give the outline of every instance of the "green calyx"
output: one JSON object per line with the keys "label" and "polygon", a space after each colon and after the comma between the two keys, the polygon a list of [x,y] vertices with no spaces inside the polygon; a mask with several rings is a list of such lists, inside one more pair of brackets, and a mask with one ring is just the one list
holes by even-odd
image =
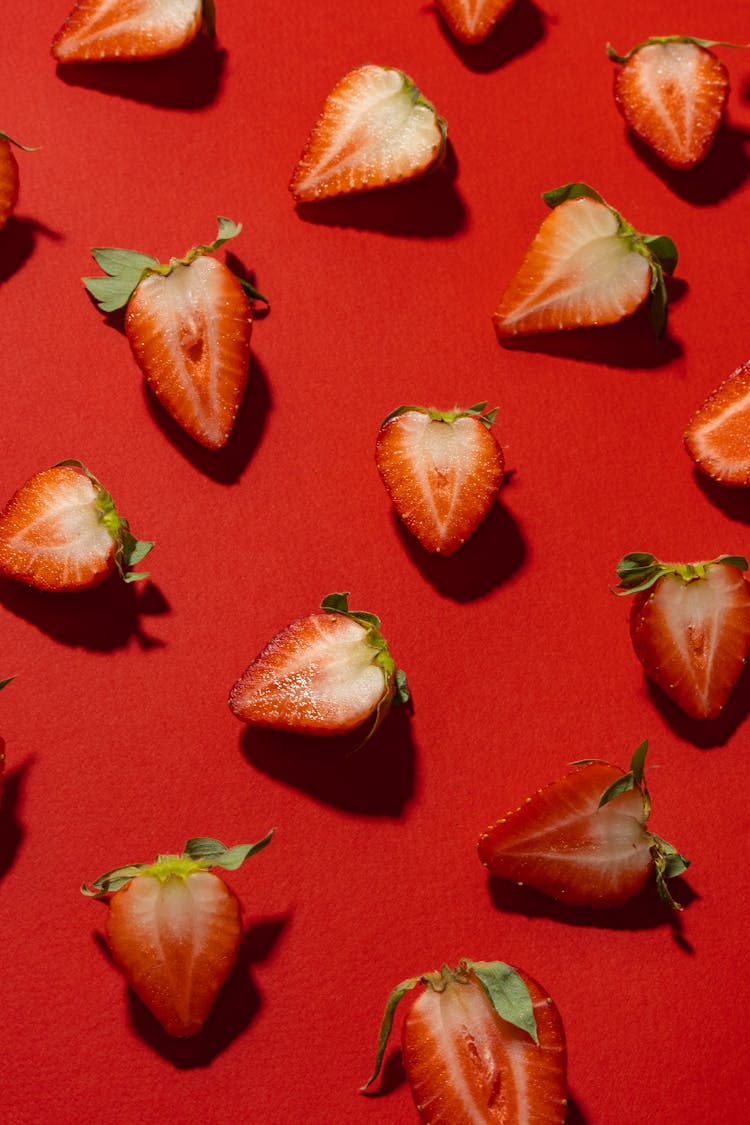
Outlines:
{"label": "green calyx", "polygon": [[[168,263],[162,264],[154,257],[137,252],[118,248],[92,248],[92,255],[107,277],[83,277],[83,282],[88,292],[92,295],[103,312],[111,312],[126,306],[139,283],[150,274],[169,275],[177,266],[189,266],[197,257],[213,253],[241,232],[242,226],[227,218],[218,217],[218,235],[212,243],[193,247],[183,258],[171,258]],[[250,299],[270,303],[248,281],[238,278]]]}
{"label": "green calyx", "polygon": [[6,687],[15,677],[11,676],[0,681],[0,690]]}
{"label": "green calyx", "polygon": [[121,578],[127,583],[138,581],[149,577],[149,572],[136,572],[129,569],[142,561],[154,547],[154,542],[137,540],[132,534],[127,520],[119,516],[112,497],[85,465],[77,459],[68,459],[58,463],[53,467],[67,466],[75,468],[85,475],[91,482],[97,491],[97,506],[99,517],[116,544],[115,563]]}
{"label": "green calyx", "polygon": [[688,36],[674,35],[670,36],[658,36],[652,37],[638,44],[625,54],[620,54],[608,43],[606,47],[607,55],[614,63],[625,64],[636,54],[645,47],[653,45],[663,46],[674,43],[692,44],[704,49],[709,49],[716,46],[745,49],[749,44],[738,44],[722,41],[706,40]]}
{"label": "green calyx", "polygon": [[28,152],[39,151],[39,146],[27,146],[16,140],[0,130],[0,141],[5,141],[17,148],[23,151]]}
{"label": "green calyx", "polygon": [[448,128],[447,121],[436,110],[433,104],[427,99],[409,76],[396,68],[383,67],[384,70],[396,69],[401,78],[403,86],[403,91],[410,99],[413,105],[420,105],[429,110],[434,116],[441,138],[439,149],[435,162],[438,166],[443,161],[447,147],[447,136]]}
{"label": "green calyx", "polygon": [[502,1019],[528,1034],[534,1043],[538,1044],[537,1026],[530,994],[527,986],[518,972],[510,966],[501,962],[477,962],[463,958],[454,971],[444,964],[439,971],[430,972],[404,981],[395,988],[388,998],[379,1034],[374,1071],[359,1091],[364,1094],[378,1077],[393,1023],[394,1015],[398,1004],[405,994],[421,983],[437,992],[442,992],[451,985],[470,985],[477,981],[484,991],[493,1008]]}
{"label": "green calyx", "polygon": [[141,863],[124,866],[107,872],[91,883],[82,884],[81,893],[88,897],[102,898],[120,889],[134,878],[145,876],[156,878],[163,882],[171,878],[185,879],[191,874],[217,867],[226,870],[236,870],[249,858],[270,844],[273,833],[272,829],[263,839],[252,845],[237,845],[229,848],[213,838],[192,838],[187,841],[182,855],[159,855],[154,863],[149,864]]}
{"label": "green calyx", "polygon": [[416,412],[426,414],[431,420],[451,424],[460,418],[474,418],[490,429],[496,418],[498,408],[486,411],[487,402],[483,401],[463,410],[457,407],[452,411],[439,411],[433,408],[413,405],[402,405],[395,409],[386,417],[381,425],[381,429],[395,418],[410,412]]}
{"label": "green calyx", "polygon": [[649,317],[652,328],[659,338],[666,332],[668,299],[664,274],[672,276],[678,261],[678,251],[673,241],[667,236],[642,234],[629,224],[618,211],[609,205],[601,195],[584,182],[568,183],[559,188],[543,193],[542,197],[551,209],[564,202],[580,198],[589,198],[604,205],[616,218],[618,225],[618,236],[627,243],[631,251],[641,254],[649,262],[650,276]]}
{"label": "green calyx", "polygon": [[620,580],[619,585],[613,592],[619,596],[625,596],[648,589],[664,576],[673,575],[679,578],[685,583],[705,578],[709,568],[715,565],[724,565],[733,566],[744,572],[748,567],[747,559],[741,556],[722,555],[712,560],[688,564],[662,563],[651,554],[643,552],[636,552],[624,556],[618,564],[616,572]]}

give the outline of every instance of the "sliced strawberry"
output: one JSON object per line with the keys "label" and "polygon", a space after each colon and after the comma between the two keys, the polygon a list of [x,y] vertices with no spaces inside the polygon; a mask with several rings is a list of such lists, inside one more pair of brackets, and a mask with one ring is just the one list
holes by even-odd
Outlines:
{"label": "sliced strawberry", "polygon": [[427,550],[448,555],[455,551],[466,541],[489,511],[502,483],[504,468],[503,454],[491,431],[497,410],[484,413],[487,403],[483,402],[462,411],[443,412],[419,406],[401,406],[386,418],[380,429],[376,446],[377,468],[398,514]]}
{"label": "sliced strawberry", "polygon": [[404,673],[397,669],[380,630],[380,620],[372,614],[348,609],[348,594],[331,594],[323,600],[321,607],[324,611],[296,620],[274,637],[233,686],[229,700],[229,707],[241,721],[260,726],[315,735],[342,734],[372,720],[371,735],[393,705],[407,703],[409,695]]}
{"label": "sliced strawberry", "polygon": [[19,169],[13,150],[13,146],[27,152],[35,151],[34,148],[24,145],[0,131],[0,230],[4,227],[18,200],[19,188]]}
{"label": "sliced strawberry", "polygon": [[650,798],[645,784],[644,765],[648,743],[644,742],[635,752],[628,771],[598,760],[576,763],[580,768],[538,791],[482,834],[478,846],[480,861],[494,876],[533,888],[565,904],[603,909],[621,906],[642,889],[654,870],[660,895],[670,907],[681,909],[667,890],[666,880],[682,873],[689,864],[673,847],[644,828],[650,812]]}
{"label": "sliced strawberry", "polygon": [[157,58],[172,54],[185,47],[195,39],[203,25],[210,34],[214,33],[214,0],[80,0],[53,39],[52,54],[58,62],[123,61]]}
{"label": "sliced strawberry", "polygon": [[710,395],[692,419],[684,435],[686,449],[700,470],[723,484],[739,486],[750,486],[750,360],[742,365]]}
{"label": "sliced strawberry", "polygon": [[165,266],[149,256],[116,248],[93,248],[93,257],[108,276],[82,279],[105,313],[127,305],[125,325],[130,348],[151,389],[168,412],[189,435],[209,449],[221,449],[229,439],[247,381],[252,325],[252,310],[245,291],[254,299],[265,301],[248,283],[239,280],[224,264],[208,256],[241,231],[241,226],[219,217],[219,233],[213,244],[193,247],[182,259],[172,258]]}
{"label": "sliced strawberry", "polygon": [[632,314],[650,296],[651,323],[659,336],[666,330],[667,296],[663,272],[672,273],[677,261],[677,250],[669,237],[639,234],[589,186],[571,183],[542,196],[553,211],[543,222],[519,270],[502,297],[493,319],[498,337],[612,324]]}
{"label": "sliced strawberry", "polygon": [[14,494],[0,515],[0,574],[37,588],[53,591],[78,590],[93,586],[102,581],[116,568],[127,583],[147,577],[146,573],[136,573],[129,570],[146,556],[153,546],[153,542],[137,541],[131,533],[127,521],[119,516],[111,496],[80,461],[68,460],[36,474]]}
{"label": "sliced strawberry", "polygon": [[564,1029],[558,1010],[545,990],[525,973],[500,962],[475,962],[464,958],[454,971],[445,964],[441,970],[402,982],[389,997],[379,1037],[375,1069],[362,1091],[366,1091],[379,1073],[397,1005],[406,992],[423,983],[425,987],[412,1004],[404,1020],[402,1032],[402,1058],[417,1109],[423,1121],[433,1125],[560,1125],[566,1119],[567,1059]]}
{"label": "sliced strawberry", "polygon": [[651,554],[639,552],[625,556],[618,565],[619,592],[636,595],[631,609],[630,631],[634,649],[646,673],[691,718],[714,719],[721,711],[742,671],[750,645],[750,587],[741,574],[749,565],[744,557],[723,555],[711,561],[689,564],[662,563]]}
{"label": "sliced strawberry", "polygon": [[732,45],[680,36],[651,37],[621,56],[608,44],[608,56],[622,67],[615,72],[614,87],[615,103],[630,129],[656,152],[668,166],[686,171],[705,158],[721,122],[729,92],[729,77],[725,66],[709,48]]}
{"label": "sliced strawberry", "polygon": [[436,0],[436,7],[454,37],[464,43],[474,44],[485,41],[514,0]]}
{"label": "sliced strawberry", "polygon": [[203,1026],[216,997],[234,965],[241,938],[241,906],[234,892],[209,868],[237,869],[245,860],[265,847],[271,841],[272,832],[254,845],[238,845],[229,849],[218,841],[206,838],[188,839],[182,856],[162,855],[152,864],[133,864],[106,873],[90,885],[82,885],[83,894],[100,899],[111,894],[105,932],[111,953],[135,992],[171,1036],[185,1037],[197,1034]]}
{"label": "sliced strawberry", "polygon": [[447,125],[410,79],[398,69],[367,64],[350,72],[336,86],[327,98],[320,116],[309,137],[290,184],[290,191],[296,201],[305,202],[377,188],[414,178],[442,161],[446,147]]}

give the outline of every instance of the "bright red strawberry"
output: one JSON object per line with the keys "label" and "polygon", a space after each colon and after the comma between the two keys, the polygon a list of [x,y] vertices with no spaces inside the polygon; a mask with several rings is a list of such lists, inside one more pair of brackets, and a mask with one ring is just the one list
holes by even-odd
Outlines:
{"label": "bright red strawberry", "polygon": [[466,44],[475,44],[487,39],[502,16],[512,4],[514,0],[436,0],[436,6],[454,37]]}
{"label": "bright red strawberry", "polygon": [[186,1037],[200,1033],[217,995],[235,963],[241,938],[241,907],[236,895],[211,868],[233,870],[270,843],[272,831],[254,845],[237,845],[228,849],[218,841],[204,837],[188,840],[182,855],[159,855],[153,864],[133,864],[110,871],[80,889],[84,895],[100,898],[110,895],[105,933],[112,956],[135,992],[171,1036]]}
{"label": "bright red strawberry", "polygon": [[127,583],[145,578],[148,574],[131,572],[129,568],[140,562],[151,550],[154,543],[136,540],[129,530],[128,522],[118,514],[111,496],[79,460],[67,460],[36,474],[15,493],[0,515],[0,575],[49,591],[81,590],[98,584],[116,569]]}
{"label": "bright red strawberry", "polygon": [[714,41],[681,36],[651,37],[634,47],[626,55],[620,55],[608,44],[607,51],[611,60],[622,65],[615,73],[614,86],[615,103],[630,129],[656,152],[668,166],[682,170],[690,169],[705,158],[721,122],[729,91],[729,78],[725,66],[709,48],[713,46],[732,46]]}
{"label": "bright red strawberry", "polygon": [[691,718],[714,719],[721,711],[742,671],[750,645],[750,587],[741,574],[749,565],[744,557],[723,555],[711,561],[688,564],[662,563],[651,554],[638,552],[625,556],[617,566],[621,595],[636,594],[630,617],[630,631],[634,649],[646,673]]}
{"label": "bright red strawberry", "polygon": [[480,862],[496,877],[529,886],[565,904],[602,909],[621,906],[642,889],[653,870],[661,898],[672,907],[681,909],[667,890],[666,880],[682,873],[689,863],[669,844],[645,829],[651,807],[644,774],[647,741],[635,751],[628,771],[598,760],[576,763],[580,768],[543,788],[483,833],[478,844]]}
{"label": "bright red strawberry", "polygon": [[362,1091],[366,1091],[379,1073],[397,1005],[406,992],[423,983],[425,987],[412,1004],[404,1020],[402,1032],[402,1058],[417,1109],[423,1122],[439,1125],[562,1125],[567,1115],[566,1048],[564,1030],[558,1010],[544,989],[525,973],[500,962],[474,962],[464,958],[453,971],[448,966],[402,982],[389,996],[379,1038],[375,1069]]}
{"label": "bright red strawberry", "polygon": [[409,694],[405,676],[392,659],[376,615],[348,609],[348,593],[328,595],[320,606],[325,611],[296,620],[274,637],[233,686],[228,705],[240,720],[250,724],[312,735],[329,735],[346,733],[371,720],[371,735],[393,706],[408,703]]}
{"label": "bright red strawberry", "polygon": [[750,360],[742,365],[710,395],[692,419],[684,435],[686,449],[699,468],[713,479],[727,485],[750,486]]}
{"label": "bright red strawberry", "polygon": [[80,0],[54,38],[51,52],[58,62],[123,61],[158,58],[178,52],[194,40],[203,25],[210,35],[214,34],[214,0]]}
{"label": "bright red strawberry", "polygon": [[446,147],[447,125],[410,79],[398,69],[367,64],[347,74],[330,93],[292,177],[290,191],[296,201],[307,202],[381,187],[417,177],[443,160]]}
{"label": "bright red strawberry", "polygon": [[466,409],[448,412],[417,406],[403,406],[392,412],[382,424],[376,443],[376,465],[396,510],[407,526],[427,550],[448,555],[458,549],[470,536],[488,512],[498,493],[504,474],[503,454],[491,431],[497,410],[484,413],[487,403],[483,402]]}
{"label": "bright red strawberry", "polygon": [[677,249],[667,236],[641,235],[589,186],[577,182],[543,194],[543,199],[552,209],[534,239],[519,270],[504,293],[493,319],[498,337],[612,324],[630,315],[650,297],[650,318],[656,334],[662,335],[666,328],[667,296],[663,273],[672,274],[677,262]]}
{"label": "bright red strawberry", "polygon": [[250,284],[237,278],[224,264],[209,256],[241,231],[241,226],[219,217],[219,233],[213,244],[193,247],[182,259],[173,258],[164,266],[156,259],[136,252],[113,248],[96,248],[91,251],[97,263],[109,276],[82,279],[102,310],[109,313],[126,305],[125,328],[131,349],[152,390],[168,412],[189,435],[209,449],[221,449],[229,439],[247,380],[253,313],[247,297],[265,301]]}
{"label": "bright red strawberry", "polygon": [[35,150],[19,143],[0,131],[0,230],[5,225],[17,202],[19,190],[19,169],[13,150],[13,146],[28,152]]}

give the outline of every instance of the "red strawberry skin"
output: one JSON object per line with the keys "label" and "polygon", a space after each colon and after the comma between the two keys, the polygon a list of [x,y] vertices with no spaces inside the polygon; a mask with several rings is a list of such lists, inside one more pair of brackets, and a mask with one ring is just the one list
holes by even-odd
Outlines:
{"label": "red strawberry skin", "polygon": [[714,564],[707,569],[705,577],[686,582],[671,573],[661,578],[651,588],[635,594],[630,617],[630,631],[634,649],[646,672],[686,714],[695,719],[713,719],[719,715],[743,669],[750,644],[750,587],[736,566]]}
{"label": "red strawberry skin", "polygon": [[17,202],[19,189],[19,174],[18,165],[10,142],[0,137],[0,230],[5,225]]}
{"label": "red strawberry skin", "polygon": [[750,360],[742,365],[710,395],[692,419],[684,435],[685,449],[701,471],[720,483],[733,486],[750,486]]}
{"label": "red strawberry skin", "polygon": [[624,776],[621,768],[601,762],[591,762],[540,790],[482,834],[478,847],[480,861],[494,876],[531,887],[563,903],[602,909],[621,906],[642,889],[653,867],[652,838],[644,827],[646,816],[641,790],[636,787],[616,797],[599,809],[600,799],[608,788]]}
{"label": "red strawberry skin", "polygon": [[484,41],[491,33],[503,14],[510,8],[514,0],[436,0],[436,7],[454,37],[461,42],[471,45]]}
{"label": "red strawberry skin", "polygon": [[478,417],[460,416],[451,421],[434,412],[411,409],[387,420],[379,432],[376,447],[376,465],[396,511],[409,529],[428,551],[448,555],[456,551],[471,535],[487,514],[498,494],[504,475],[503,453],[490,429]]}
{"label": "red strawberry skin", "polygon": [[705,158],[716,134],[724,112],[729,92],[728,72],[720,59],[708,49],[691,42],[649,43],[637,50],[614,75],[614,96],[616,105],[631,130],[652,148],[669,167],[687,171]]}
{"label": "red strawberry skin", "polygon": [[203,22],[203,0],[80,0],[53,39],[52,55],[58,62],[88,62],[149,59],[162,57],[179,51],[196,38]]}
{"label": "red strawberry skin", "polygon": [[3,787],[3,777],[5,765],[5,741],[0,735],[0,806],[1,806]]}
{"label": "red strawberry skin", "polygon": [[170,1035],[180,1037],[195,1035],[201,1030],[216,997],[234,965],[241,937],[241,909],[236,895],[219,876],[204,870],[184,877],[173,875],[165,879],[143,874],[133,879],[111,897],[106,925],[106,936],[112,955],[136,993]]}
{"label": "red strawberry skin", "polygon": [[101,519],[97,489],[86,475],[69,466],[57,466],[38,473],[17,491],[0,514],[0,574],[43,590],[85,589],[103,581],[115,568],[115,542]]}
{"label": "red strawberry skin", "polygon": [[127,306],[125,325],[127,337],[136,360],[157,398],[182,428],[203,446],[217,451],[227,444],[247,381],[252,323],[250,307],[240,282],[222,262],[202,254],[187,264],[175,261],[168,275],[151,273],[138,284]]}
{"label": "red strawberry skin", "polygon": [[421,1120],[430,1125],[513,1125],[519,1121],[529,1125],[562,1125],[566,1116],[566,1053],[564,1029],[556,1007],[542,987],[525,973],[518,972],[529,990],[537,1025],[538,1045],[523,1031],[499,1017],[472,971],[464,982],[450,979],[440,991],[428,987],[417,997],[404,1020],[402,1035],[402,1058]]}

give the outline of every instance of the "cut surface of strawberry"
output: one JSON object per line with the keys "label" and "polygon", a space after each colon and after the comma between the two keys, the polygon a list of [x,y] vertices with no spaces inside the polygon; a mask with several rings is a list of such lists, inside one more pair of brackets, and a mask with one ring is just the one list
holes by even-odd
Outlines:
{"label": "cut surface of strawberry", "polygon": [[750,486],[750,361],[743,364],[708,397],[690,422],[684,436],[685,447],[699,469],[713,479],[723,484],[738,486]]}
{"label": "cut surface of strawberry", "polygon": [[323,600],[321,608],[325,611],[296,620],[274,637],[233,686],[229,700],[230,709],[244,723],[314,735],[344,734],[372,720],[371,735],[394,704],[405,704],[409,698],[405,675],[396,667],[380,630],[380,620],[372,614],[348,609],[348,594],[332,594]]}
{"label": "cut surface of strawberry", "polygon": [[613,324],[634,313],[648,298],[652,326],[659,336],[666,330],[667,297],[664,273],[672,274],[677,262],[677,249],[667,236],[641,235],[592,188],[578,182],[543,194],[543,199],[553,209],[543,222],[520,267],[502,297],[493,319],[497,335],[501,337]]}
{"label": "cut surface of strawberry", "polygon": [[651,37],[621,56],[608,44],[608,56],[619,65],[614,78],[614,96],[617,107],[630,129],[656,152],[669,167],[687,171],[705,158],[719,128],[729,93],[729,78],[725,65],[709,48],[716,45],[731,46],[713,41],[680,36]]}
{"label": "cut surface of strawberry", "polygon": [[105,935],[113,957],[135,992],[170,1035],[183,1038],[199,1033],[220,990],[235,963],[241,938],[241,907],[237,896],[211,868],[233,870],[270,843],[272,832],[255,844],[229,847],[207,837],[188,840],[182,855],[159,855],[153,864],[134,864],[112,870],[90,884],[82,885],[82,893],[91,897],[109,898]]}
{"label": "cut surface of strawberry", "polygon": [[425,985],[404,1018],[402,1032],[402,1059],[420,1118],[431,1125],[563,1125],[567,1107],[567,1061],[564,1029],[558,1010],[545,990],[526,973],[499,962],[476,962],[464,958],[453,971],[445,964],[441,970],[404,981],[389,996],[379,1038],[375,1070],[361,1092],[366,1092],[379,1073],[397,1005],[405,994],[419,985]]}
{"label": "cut surface of strawberry", "polygon": [[481,834],[478,846],[479,860],[496,877],[529,886],[554,899],[570,905],[603,909],[621,906],[642,890],[653,870],[661,898],[670,906],[681,910],[670,894],[665,881],[683,872],[689,864],[672,846],[645,829],[651,808],[644,771],[647,742],[635,751],[628,772],[597,759],[577,764],[577,770],[544,787]]}
{"label": "cut surface of strawberry", "polygon": [[15,493],[0,515],[0,574],[31,586],[50,591],[78,590],[97,585],[116,569],[127,583],[148,576],[129,570],[148,554],[154,543],[134,539],[126,520],[119,516],[111,496],[80,461],[68,460],[36,474]]}
{"label": "cut surface of strawberry", "polygon": [[465,44],[478,44],[488,37],[504,14],[511,6],[514,0],[436,0],[436,7],[454,37]]}
{"label": "cut surface of strawberry", "polygon": [[145,60],[170,55],[184,48],[196,38],[202,26],[212,35],[214,28],[214,13],[213,0],[80,0],[53,39],[52,55],[59,62],[84,62]]}
{"label": "cut surface of strawberry", "polygon": [[636,552],[623,557],[617,568],[619,582],[616,593],[636,595],[630,613],[630,634],[635,651],[647,675],[690,717],[698,719],[715,719],[726,703],[742,671],[750,645],[750,587],[741,573],[749,567],[745,557],[724,555],[710,561],[688,564],[662,563],[650,553]]}
{"label": "cut surface of strawberry", "polygon": [[436,553],[451,554],[465,542],[487,514],[498,493],[504,474],[504,456],[491,430],[497,410],[486,411],[487,402],[482,402],[467,409],[445,412],[418,406],[403,406],[392,412],[381,425],[376,444],[376,465],[396,511],[409,529],[426,549]]}
{"label": "cut surface of strawberry", "polygon": [[220,217],[218,236],[212,244],[193,247],[182,259],[173,258],[165,265],[146,255],[117,248],[93,248],[93,257],[108,276],[83,278],[85,286],[105,313],[127,306],[125,317],[126,333],[132,352],[152,391],[176,422],[194,439],[211,450],[223,449],[229,439],[247,382],[253,314],[248,298],[266,301],[250,284],[239,280],[223,263],[209,256],[241,231],[241,225]]}
{"label": "cut surface of strawberry", "polygon": [[395,68],[367,65],[350,72],[336,86],[326,100],[322,112],[309,137],[289,185],[295,201],[306,202],[382,187],[414,178],[441,162],[445,154],[447,126],[410,78]]}

